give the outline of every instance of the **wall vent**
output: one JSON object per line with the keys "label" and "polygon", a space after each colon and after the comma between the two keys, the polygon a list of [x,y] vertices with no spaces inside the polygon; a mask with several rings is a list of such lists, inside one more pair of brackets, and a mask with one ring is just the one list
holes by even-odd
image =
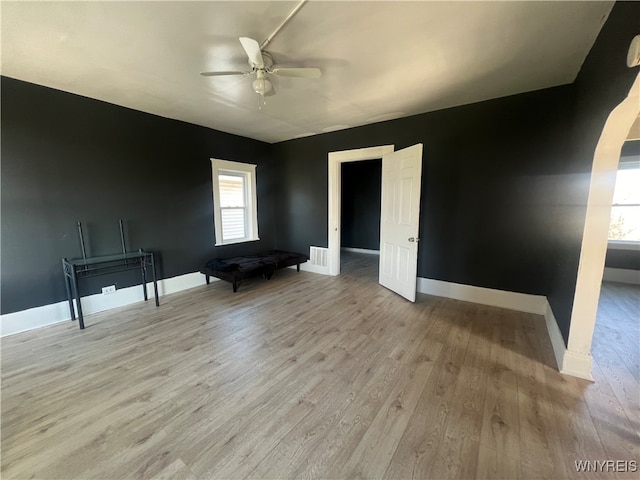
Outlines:
{"label": "wall vent", "polygon": [[310,264],[316,266],[326,268],[328,265],[328,248],[310,246]]}

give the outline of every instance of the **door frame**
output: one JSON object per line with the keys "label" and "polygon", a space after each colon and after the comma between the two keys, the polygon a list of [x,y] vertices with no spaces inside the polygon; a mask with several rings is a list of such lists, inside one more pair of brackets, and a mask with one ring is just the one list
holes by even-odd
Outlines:
{"label": "door frame", "polygon": [[342,163],[369,160],[381,158],[383,155],[394,152],[395,145],[383,145],[379,146],[349,150],[330,152],[328,155],[328,274],[335,276],[340,274],[341,220],[341,188],[342,176],[341,167]]}

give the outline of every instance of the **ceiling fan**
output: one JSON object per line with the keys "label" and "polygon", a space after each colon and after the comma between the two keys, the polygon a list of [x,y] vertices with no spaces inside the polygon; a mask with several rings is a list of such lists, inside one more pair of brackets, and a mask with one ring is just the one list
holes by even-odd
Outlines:
{"label": "ceiling fan", "polygon": [[260,46],[256,40],[246,37],[240,37],[239,40],[248,57],[248,62],[251,67],[251,71],[220,71],[202,72],[201,75],[214,77],[217,76],[240,75],[255,75],[256,77],[252,84],[254,91],[263,97],[276,94],[273,85],[268,75],[273,75],[285,77],[312,78],[319,78],[322,72],[317,68],[293,67],[273,68],[273,59],[269,53],[261,50]]}

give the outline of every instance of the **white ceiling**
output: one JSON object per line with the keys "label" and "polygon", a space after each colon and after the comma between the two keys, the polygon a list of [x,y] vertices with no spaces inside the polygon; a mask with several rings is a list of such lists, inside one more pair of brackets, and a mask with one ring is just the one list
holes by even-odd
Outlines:
{"label": "white ceiling", "polygon": [[355,1],[337,2],[309,1],[267,48],[278,66],[318,66],[323,72],[321,79],[275,78],[276,96],[267,97],[267,104],[259,111],[259,96],[251,90],[251,76],[206,78],[199,75],[201,71],[249,69],[238,36],[250,36],[261,44],[299,2],[2,2],[2,74],[8,76],[147,112],[269,142],[273,142],[395,118],[573,82],[614,2],[571,1],[567,2],[369,2]]}

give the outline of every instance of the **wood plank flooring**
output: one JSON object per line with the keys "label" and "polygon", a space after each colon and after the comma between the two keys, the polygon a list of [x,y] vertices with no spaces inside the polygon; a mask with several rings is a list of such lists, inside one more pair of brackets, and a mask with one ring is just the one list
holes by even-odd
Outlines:
{"label": "wood plank flooring", "polygon": [[1,339],[1,471],[3,479],[32,478],[61,479],[182,478],[186,479],[343,478],[437,479],[454,478],[638,478],[638,472],[576,473],[575,460],[639,460],[639,423],[638,289],[622,287],[607,284],[604,289],[594,348],[594,384],[557,373],[543,317],[419,294],[415,305],[377,285],[377,256],[346,254],[341,277],[327,277],[290,269],[277,272],[271,281],[256,279],[243,283],[235,295],[226,281],[163,297],[160,309],[149,302],[86,317],[85,332],[70,322]]}

